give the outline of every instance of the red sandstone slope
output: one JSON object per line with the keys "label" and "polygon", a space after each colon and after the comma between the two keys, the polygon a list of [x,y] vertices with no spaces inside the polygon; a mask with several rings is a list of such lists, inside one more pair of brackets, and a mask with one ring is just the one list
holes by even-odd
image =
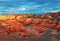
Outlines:
{"label": "red sandstone slope", "polygon": [[[60,13],[52,13],[50,14],[44,14],[39,16],[39,15],[30,14],[24,15],[11,15],[3,16],[1,17],[0,15],[0,35],[13,35],[21,37],[29,37],[42,36],[42,35],[46,30],[51,29],[55,30],[59,32],[60,30],[60,20],[59,22],[60,16],[59,18],[60,14]],[[1,18],[4,17],[3,19]]]}

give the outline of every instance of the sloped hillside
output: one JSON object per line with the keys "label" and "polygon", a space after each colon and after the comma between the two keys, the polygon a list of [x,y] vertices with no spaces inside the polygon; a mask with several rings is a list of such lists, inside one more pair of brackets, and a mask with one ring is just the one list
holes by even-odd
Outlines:
{"label": "sloped hillside", "polygon": [[[60,12],[57,12],[57,13],[49,13],[49,14],[43,14],[43,15],[34,15],[34,14],[19,14],[18,15],[16,14],[15,16],[14,14],[8,14],[8,15],[4,15],[4,16],[0,15],[0,40],[2,39],[4,41],[4,40],[6,41],[10,41],[11,40],[12,41],[11,39],[14,39],[13,41],[25,41],[26,40],[26,41],[40,41],[41,40],[42,41],[46,40],[46,41],[53,41],[56,38],[56,41],[60,40],[56,38],[58,34],[60,33]],[[8,39],[8,40],[5,40],[5,38],[2,38],[2,37],[6,37],[6,39]],[[47,37],[51,37],[47,40]],[[51,30],[50,32],[47,31]],[[17,39],[15,39],[15,36]],[[44,39],[43,37],[45,37]],[[52,39],[52,40],[49,40]],[[37,38],[39,38],[37,39]],[[24,39],[22,40],[22,39]],[[31,40],[31,39],[33,39]],[[50,36],[49,36],[50,35]],[[56,37],[55,36],[56,36]],[[12,38],[13,37],[13,38]],[[10,39],[11,38],[11,39]],[[53,38],[54,38],[54,39]],[[9,39],[10,39],[10,40]]]}

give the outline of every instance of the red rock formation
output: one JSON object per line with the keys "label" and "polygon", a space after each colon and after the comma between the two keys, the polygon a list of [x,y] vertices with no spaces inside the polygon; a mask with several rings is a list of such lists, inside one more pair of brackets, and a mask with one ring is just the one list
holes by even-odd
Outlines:
{"label": "red rock formation", "polygon": [[[5,16],[8,17],[8,19],[5,18],[5,19],[3,19],[2,20],[0,19],[0,35],[9,35],[9,34],[16,35],[16,36],[21,36],[21,37],[32,37],[32,36],[39,36],[42,33],[48,29],[53,29],[54,30],[60,31],[60,21],[57,21],[57,19],[52,20],[52,16],[50,14],[45,14],[41,16],[42,19],[39,19],[39,18],[31,18],[29,14],[29,17],[26,17],[26,15],[19,15],[19,16],[15,16],[13,15],[14,17],[11,17],[9,18],[8,16]],[[45,18],[44,20],[43,18]],[[10,18],[12,18],[10,19]],[[14,18],[14,19],[13,19]],[[47,18],[47,19],[46,19]],[[27,26],[27,27],[26,27]]]}

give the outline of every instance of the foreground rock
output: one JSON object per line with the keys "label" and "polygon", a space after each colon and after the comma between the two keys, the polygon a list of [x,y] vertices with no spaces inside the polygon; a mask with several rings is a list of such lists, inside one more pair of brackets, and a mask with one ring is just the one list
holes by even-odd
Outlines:
{"label": "foreground rock", "polygon": [[[11,40],[16,41],[60,41],[58,37],[58,34],[60,34],[60,22],[59,18],[60,14],[59,11],[57,15],[57,13],[46,14],[40,15],[28,14],[24,15],[26,14],[13,15],[11,14],[3,16],[0,16],[0,40],[3,41],[13,41]],[[51,29],[52,29],[52,30],[51,31]]]}

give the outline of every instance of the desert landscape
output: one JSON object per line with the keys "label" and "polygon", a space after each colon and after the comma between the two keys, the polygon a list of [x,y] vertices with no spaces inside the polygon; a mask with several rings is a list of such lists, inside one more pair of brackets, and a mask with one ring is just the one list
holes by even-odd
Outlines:
{"label": "desert landscape", "polygon": [[41,14],[10,14],[4,15],[0,15],[0,41],[60,41],[60,12],[55,12],[55,13]]}

